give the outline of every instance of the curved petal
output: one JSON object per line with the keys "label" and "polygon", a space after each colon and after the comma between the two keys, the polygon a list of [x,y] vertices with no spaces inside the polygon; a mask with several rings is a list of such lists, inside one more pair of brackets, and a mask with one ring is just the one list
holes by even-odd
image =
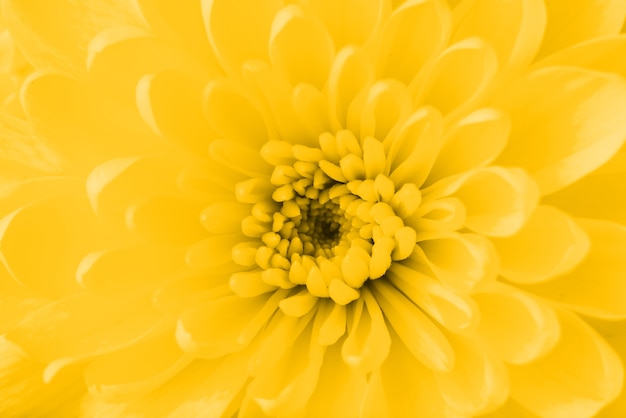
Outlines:
{"label": "curved petal", "polygon": [[423,366],[392,333],[393,340],[389,357],[380,370],[383,385],[388,404],[390,417],[449,417],[446,413],[447,404],[443,399],[435,381],[432,371]]}
{"label": "curved petal", "polygon": [[443,1],[437,0],[410,0],[405,2],[393,12],[381,30],[377,48],[377,71],[380,78],[394,78],[408,85],[415,77],[445,46],[450,35],[451,27],[451,19],[449,11]]}
{"label": "curved petal", "polygon": [[416,102],[427,104],[435,107],[444,115],[451,118],[462,113],[474,103],[481,99],[482,95],[487,92],[498,70],[498,61],[492,47],[479,38],[468,38],[452,45],[440,54],[430,70],[419,83],[420,89],[417,93]]}
{"label": "curved petal", "polygon": [[593,416],[604,406],[614,399],[621,391],[623,376],[623,368],[619,358],[603,339],[579,318],[569,313],[559,312],[562,332],[560,340],[553,350],[544,358],[526,365],[509,367],[511,378],[511,395],[519,403],[537,415],[547,418],[587,418]]}
{"label": "curved petal", "polygon": [[199,155],[204,156],[208,147],[209,140],[218,136],[210,127],[203,114],[202,99],[202,84],[177,71],[164,71],[159,73],[142,77],[137,85],[136,94],[137,107],[143,119],[153,131],[171,141],[191,150]]}
{"label": "curved petal", "polygon": [[278,303],[286,294],[280,291],[270,295],[263,295],[252,298],[241,298],[237,296],[229,296],[213,300],[188,310],[180,317],[176,334],[177,341],[184,351],[192,353],[201,358],[214,359],[244,349],[254,337],[267,323],[278,307]]}
{"label": "curved petal", "polygon": [[181,250],[176,248],[144,245],[140,246],[105,250],[89,254],[81,262],[77,269],[76,275],[78,283],[84,288],[107,295],[124,294],[130,294],[135,291],[144,291],[155,288],[168,276],[184,265],[184,258]]}
{"label": "curved petal", "polygon": [[528,64],[533,58],[540,46],[546,21],[546,14],[544,0],[515,0],[504,3],[499,0],[475,0],[470,3],[469,9],[460,7],[457,9],[466,13],[461,17],[453,37],[453,43],[469,37],[477,36],[484,40],[495,49],[499,61],[503,67],[517,68]]}
{"label": "curved petal", "polygon": [[385,11],[386,3],[382,0],[343,0],[339,2],[335,0],[302,0],[301,3],[311,9],[324,24],[331,35],[333,39],[335,46],[339,49],[347,45],[363,45],[370,37],[379,23]]}
{"label": "curved petal", "polygon": [[425,263],[443,283],[455,290],[463,292],[467,292],[476,287],[494,280],[497,274],[499,261],[491,242],[484,237],[476,234],[451,232],[444,234],[439,233],[422,240],[418,238],[418,245],[414,254],[410,258],[418,263]]}
{"label": "curved petal", "polygon": [[480,310],[481,319],[477,330],[483,340],[492,349],[506,362],[514,364],[523,364],[531,362],[543,356],[553,348],[560,336],[559,322],[552,308],[530,296],[506,285],[500,285],[482,290],[472,295]]}
{"label": "curved petal", "polygon": [[626,227],[606,221],[577,219],[576,222],[589,237],[590,247],[587,256],[572,270],[560,276],[548,281],[534,285],[523,286],[524,288],[536,294],[564,304],[572,309],[591,316],[609,319],[626,318],[626,282],[623,278],[626,271]]}
{"label": "curved petal", "polygon": [[269,49],[270,59],[274,67],[283,70],[292,84],[307,83],[312,85],[319,89],[323,88],[326,82],[334,55],[334,48],[332,40],[323,26],[313,19],[306,16],[300,7],[291,4],[278,12],[273,22],[269,42]]}
{"label": "curved petal", "polygon": [[309,402],[309,410],[310,416],[316,416],[332,418],[344,418],[352,415],[361,408],[367,385],[366,375],[355,371],[343,361],[339,343],[329,347],[323,361],[317,386]]}
{"label": "curved petal", "polygon": [[0,336],[0,400],[0,414],[11,417],[26,416],[72,416],[78,413],[80,400],[85,392],[82,370],[78,369],[66,370],[50,382],[46,383],[42,378],[45,365],[31,359],[16,345]]}
{"label": "curved petal", "polygon": [[79,290],[73,279],[80,260],[87,253],[99,245],[97,221],[84,197],[60,197],[42,200],[23,207],[8,215],[0,220],[0,258],[7,269],[15,279],[35,292],[54,297],[69,295]]}
{"label": "curved petal", "polygon": [[86,84],[61,74],[37,70],[25,79],[21,91],[21,98],[24,108],[37,134],[45,138],[50,147],[62,158],[64,170],[69,173],[85,174],[95,165],[115,156],[132,155],[154,151],[165,148],[163,142],[149,129],[136,111],[134,102],[125,103],[102,97],[89,89]]}
{"label": "curved petal", "polygon": [[461,415],[466,414],[472,416],[490,411],[502,405],[509,396],[509,377],[506,368],[502,362],[474,341],[466,337],[455,336],[450,338],[456,357],[455,368],[450,371],[437,371],[433,373],[442,396],[449,405]]}
{"label": "curved petal", "polygon": [[3,17],[21,51],[26,54],[29,61],[38,67],[48,67],[80,74],[85,71],[85,65],[87,45],[96,34],[105,28],[128,24],[140,24],[140,19],[135,14],[129,2],[124,0],[98,0],[87,3],[79,0],[62,0],[52,3],[29,0],[2,0]]}
{"label": "curved petal", "polygon": [[536,206],[538,199],[538,193],[537,186],[524,170],[492,166],[461,174],[457,176],[445,179],[431,186],[423,191],[424,202],[434,201],[445,196],[451,196],[458,199],[466,208],[465,226],[470,229],[479,233],[490,236],[508,236],[513,234],[521,228]]}
{"label": "curved petal", "polygon": [[395,80],[381,80],[372,85],[368,90],[361,110],[359,135],[363,138],[371,136],[383,142],[396,124],[402,123],[412,110],[413,106],[410,94],[405,85]]}
{"label": "curved petal", "polygon": [[59,155],[45,142],[34,134],[32,127],[25,122],[9,114],[0,113],[0,129],[3,133],[0,139],[0,148],[3,152],[0,156],[0,174],[3,178],[16,180],[26,178],[39,177],[46,174],[59,173],[63,170],[63,163]]}
{"label": "curved petal", "polygon": [[361,91],[373,81],[374,75],[374,69],[372,64],[365,53],[361,50],[353,46],[347,46],[338,52],[332,65],[329,76],[328,85],[328,93],[329,111],[331,119],[331,123],[335,124],[337,131],[347,126],[348,109],[353,101]]}
{"label": "curved petal", "polygon": [[222,75],[221,69],[207,37],[201,11],[201,2],[193,0],[187,0],[176,2],[168,0],[133,0],[138,10],[146,21],[152,32],[156,34],[158,38],[164,38],[176,42],[177,47],[184,50],[195,59],[202,63],[212,77]]}
{"label": "curved petal", "polygon": [[447,371],[454,368],[455,357],[449,342],[443,334],[424,313],[421,309],[399,291],[382,279],[373,283],[373,292],[386,319],[397,335],[399,340],[419,362],[431,370]]}
{"label": "curved petal", "polygon": [[584,259],[589,249],[589,239],[583,229],[572,219],[567,214],[548,206],[538,206],[519,232],[509,237],[492,239],[501,260],[501,267],[500,274],[509,280],[522,284],[537,283],[569,272]]}
{"label": "curved petal", "polygon": [[7,339],[16,343],[37,361],[49,363],[45,378],[49,379],[60,368],[67,364],[111,352],[123,347],[130,345],[159,325],[162,315],[153,308],[148,298],[136,299],[114,299],[86,294],[78,294],[53,303],[46,305],[18,323],[15,328],[7,333]]}
{"label": "curved petal", "polygon": [[504,99],[506,109],[510,109],[513,127],[509,144],[496,163],[523,167],[535,178],[543,194],[552,193],[574,182],[600,166],[610,159],[621,146],[626,136],[626,121],[623,117],[623,110],[626,106],[626,83],[620,76],[566,67],[550,67],[533,72]]}
{"label": "curved petal", "polygon": [[271,25],[275,15],[283,6],[283,0],[262,0],[251,2],[244,0],[202,0],[202,10],[207,33],[212,46],[218,59],[226,71],[233,74],[240,74],[241,66],[244,61],[254,59],[268,61],[268,43]]}
{"label": "curved petal", "polygon": [[130,346],[98,358],[87,366],[85,373],[85,382],[89,390],[90,394],[106,401],[115,402],[121,402],[135,399],[144,395],[157,388],[183,369],[192,359],[185,355],[175,341],[172,329],[168,328],[155,333]]}
{"label": "curved petal", "polygon": [[509,116],[501,110],[489,108],[484,108],[472,112],[449,128],[444,140],[444,144],[429,174],[426,184],[431,184],[443,178],[485,166],[494,161],[507,144],[511,124]]}
{"label": "curved petal", "polygon": [[606,35],[619,34],[626,17],[626,4],[620,0],[551,0],[546,2],[547,14],[547,25],[542,45],[538,55],[540,57],[549,55],[566,47],[588,40]]}
{"label": "curved petal", "polygon": [[575,216],[608,220],[618,222],[626,225],[626,184],[623,180],[626,174],[626,152],[623,148],[601,167],[572,184],[544,198],[543,201],[547,204],[553,205]]}

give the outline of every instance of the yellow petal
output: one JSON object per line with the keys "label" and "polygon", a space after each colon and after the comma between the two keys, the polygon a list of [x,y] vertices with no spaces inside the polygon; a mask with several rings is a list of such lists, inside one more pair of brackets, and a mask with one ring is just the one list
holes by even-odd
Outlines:
{"label": "yellow petal", "polygon": [[118,0],[97,0],[88,4],[73,0],[63,0],[55,3],[43,4],[35,0],[6,0],[3,5],[3,16],[16,41],[31,63],[40,67],[50,67],[79,74],[85,71],[86,48],[89,42],[98,32],[108,27],[129,24],[140,24],[129,2]]}
{"label": "yellow petal", "polygon": [[541,357],[554,347],[560,336],[559,322],[551,307],[546,304],[511,287],[502,285],[489,288],[472,295],[480,310],[481,320],[477,330],[487,345],[505,361],[509,363],[518,364],[528,363]]}
{"label": "yellow petal", "polygon": [[97,222],[84,197],[60,197],[46,199],[23,207],[8,215],[0,220],[0,251],[2,261],[7,269],[15,279],[36,292],[53,297],[69,295],[78,290],[76,283],[72,283],[79,260],[98,245],[98,229]]}
{"label": "yellow petal", "polygon": [[456,177],[447,178],[424,191],[424,200],[429,201],[440,196],[450,195],[458,199],[466,208],[465,226],[474,231],[491,236],[505,236],[513,234],[520,229],[535,207],[538,199],[538,192],[536,184],[524,171],[516,168],[489,167],[462,174]]}
{"label": "yellow petal", "polygon": [[202,10],[207,32],[215,53],[224,69],[230,73],[239,74],[243,62],[252,59],[268,60],[268,42],[272,20],[283,4],[283,0],[261,0],[253,2],[242,0],[202,0]]}
{"label": "yellow petal", "polygon": [[331,115],[331,122],[336,125],[336,130],[347,127],[347,120],[348,110],[351,104],[360,91],[373,80],[374,72],[372,64],[368,59],[367,55],[361,50],[353,46],[348,46],[339,51],[335,58],[329,75],[328,86],[329,111]]}
{"label": "yellow petal", "polygon": [[310,344],[310,333],[303,333],[291,346],[285,354],[269,373],[262,374],[254,379],[248,387],[246,396],[258,404],[263,412],[270,416],[299,416],[305,412],[309,399],[316,387],[317,381],[324,356],[325,349],[314,344]]}
{"label": "yellow petal", "polygon": [[574,182],[605,163],[621,146],[626,135],[626,120],[621,116],[626,103],[626,83],[618,76],[565,67],[552,67],[533,72],[503,100],[511,111],[513,130],[507,147],[496,163],[504,165],[515,165],[526,169],[536,180],[543,194],[552,193]]}
{"label": "yellow petal", "polygon": [[509,280],[519,283],[536,283],[567,273],[583,260],[589,249],[589,240],[584,230],[566,214],[549,206],[538,206],[519,232],[509,237],[492,239],[501,260],[501,269],[500,274]]}
{"label": "yellow petal", "polygon": [[[137,84],[143,75],[156,73],[166,70],[179,70],[202,80],[207,76],[204,68],[185,55],[162,40],[156,38],[146,31],[133,27],[119,26],[102,31],[90,42],[87,56],[88,77],[93,89],[100,93],[125,103],[135,103]],[[133,106],[133,114],[138,110]]]}
{"label": "yellow petal", "polygon": [[619,0],[568,1],[564,0],[555,0],[546,2],[547,14],[547,24],[543,42],[538,57],[546,56],[572,45],[595,38],[619,33],[626,17],[626,4]]}
{"label": "yellow petal", "polygon": [[452,45],[439,55],[433,66],[420,82],[416,102],[435,106],[442,114],[451,118],[463,112],[477,102],[488,89],[498,69],[497,57],[491,47],[479,38],[470,38]]}
{"label": "yellow petal", "polygon": [[44,365],[30,358],[16,345],[1,336],[0,341],[0,414],[8,417],[43,416],[70,416],[78,414],[80,400],[86,391],[83,382],[82,369],[73,368],[62,373],[50,382],[44,383],[43,376]]}
{"label": "yellow petal", "polygon": [[269,46],[270,59],[274,67],[281,69],[285,73],[292,84],[307,83],[319,89],[324,88],[334,54],[332,39],[323,26],[313,19],[306,16],[299,6],[291,5],[286,7],[277,13],[272,24]]}
{"label": "yellow petal", "polygon": [[544,202],[562,209],[575,216],[587,218],[593,218],[614,221],[626,225],[626,184],[623,180],[626,170],[626,153],[623,148],[617,153],[610,160],[598,169],[574,183],[545,198]]}
{"label": "yellow petal", "polygon": [[381,30],[377,53],[377,72],[381,78],[394,78],[408,85],[419,72],[444,48],[450,35],[451,25],[451,19],[449,11],[444,2],[437,0],[410,0],[405,2],[393,12]]}
{"label": "yellow petal", "polygon": [[206,233],[200,222],[200,213],[203,205],[195,200],[165,196],[156,196],[135,201],[126,213],[126,223],[129,230],[137,233],[156,243],[173,245],[189,243],[204,237]]}
{"label": "yellow petal", "polygon": [[511,127],[510,119],[507,114],[499,110],[490,108],[483,108],[473,112],[454,124],[449,130],[444,139],[444,144],[428,177],[427,184],[431,184],[440,179],[476,168],[488,165],[496,158],[506,145]]}
{"label": "yellow petal", "polygon": [[47,305],[38,310],[20,322],[7,335],[8,339],[18,344],[36,360],[47,363],[54,362],[48,367],[55,369],[63,364],[81,360],[110,352],[131,344],[156,327],[163,315],[156,311],[147,299],[114,299],[86,294],[78,294]]}
{"label": "yellow petal", "polygon": [[[213,128],[224,138],[254,144],[260,146],[267,141],[268,135],[266,123],[259,109],[254,100],[244,88],[228,79],[218,78],[207,85],[204,95],[204,107],[207,118]],[[246,120],[245,124],[241,124],[241,120]]]}
{"label": "yellow petal", "polygon": [[347,45],[363,45],[370,37],[386,12],[385,8],[386,6],[385,2],[381,0],[303,0],[302,3],[310,8],[324,24],[332,36],[334,41],[335,46],[339,49]]}
{"label": "yellow petal", "polygon": [[412,301],[418,307],[449,330],[455,332],[461,332],[473,329],[479,321],[480,313],[476,304],[471,297],[454,291],[437,280],[427,276],[408,266],[398,263],[393,265],[388,273],[390,282]]}
{"label": "yellow petal", "polygon": [[524,286],[527,290],[560,303],[566,304],[570,308],[591,316],[610,319],[626,318],[626,283],[623,278],[626,267],[626,257],[624,253],[626,246],[626,227],[606,221],[596,220],[579,220],[575,222],[580,225],[589,238],[590,245],[588,254],[574,269],[560,276],[539,284]]}
{"label": "yellow petal", "polygon": [[176,3],[166,0],[135,0],[138,10],[146,21],[151,30],[159,38],[164,38],[176,43],[177,47],[184,50],[203,64],[211,76],[221,75],[221,69],[209,42],[202,17],[201,4],[197,1]]}
{"label": "yellow petal", "polygon": [[389,358],[381,368],[382,382],[385,389],[389,411],[391,417],[424,417],[430,418],[440,417],[453,418],[446,413],[447,405],[443,399],[435,381],[432,371],[423,366],[406,348],[400,341],[393,337]]}
{"label": "yellow petal", "polygon": [[204,156],[210,139],[215,138],[217,135],[211,128],[204,117],[202,110],[201,84],[179,72],[173,71],[166,71],[142,77],[137,86],[137,104],[140,113],[146,123],[158,134],[171,141],[189,149],[198,154]]}
{"label": "yellow petal", "polygon": [[421,107],[412,113],[405,123],[399,127],[397,136],[388,136],[385,145],[389,147],[387,160],[389,165],[390,179],[394,181],[397,189],[406,183],[412,183],[419,187],[426,179],[430,170],[443,143],[443,123],[441,114],[435,109],[431,107]]}
{"label": "yellow petal", "polygon": [[479,235],[464,233],[447,233],[419,242],[415,253],[412,257],[417,263],[425,262],[440,280],[453,289],[466,292],[482,283],[488,282],[494,279],[498,270],[498,262],[497,255],[490,241]]}
{"label": "yellow petal", "polygon": [[503,363],[477,343],[466,337],[456,336],[450,339],[456,354],[455,368],[450,371],[438,371],[434,373],[441,395],[452,408],[461,414],[473,415],[488,412],[502,405],[509,396],[509,376]]}
{"label": "yellow petal", "polygon": [[255,298],[242,298],[234,296],[219,298],[190,309],[180,317],[176,334],[178,343],[184,350],[202,358],[213,359],[244,349],[269,320],[278,307],[278,301],[284,297],[284,293],[277,292],[270,296],[262,295]]}
{"label": "yellow petal", "polygon": [[0,143],[0,148],[2,152],[0,159],[1,164],[0,175],[5,178],[17,179],[37,177],[47,174],[56,174],[61,172],[63,168],[61,158],[52,150],[50,146],[35,135],[31,126],[19,119],[3,112],[0,116],[0,129],[3,133]]}
{"label": "yellow petal", "polygon": [[366,375],[351,368],[343,361],[339,345],[335,344],[327,350],[321,370],[317,386],[309,402],[309,415],[332,418],[344,418],[355,414],[355,411],[360,411],[367,383]]}
{"label": "yellow petal", "polygon": [[98,358],[85,369],[85,382],[91,394],[110,402],[121,402],[138,398],[157,388],[183,369],[190,362],[192,358],[186,357],[174,339],[173,330],[170,326],[156,332],[130,346]]}
{"label": "yellow petal", "polygon": [[420,363],[433,370],[451,370],[454,366],[455,358],[450,344],[441,332],[422,311],[420,308],[394,288],[384,281],[376,281],[373,287],[374,294],[387,320],[398,336],[399,340]]}
{"label": "yellow petal", "polygon": [[361,111],[359,133],[362,138],[373,137],[383,142],[387,136],[396,124],[402,122],[409,114],[413,107],[410,94],[405,85],[395,80],[385,80],[377,82],[368,89]]}
{"label": "yellow petal", "polygon": [[85,288],[104,294],[113,295],[121,293],[128,294],[137,291],[142,291],[155,288],[166,277],[182,267],[184,263],[183,253],[179,248],[163,247],[146,245],[140,246],[105,250],[89,254],[81,262],[77,269],[76,275],[78,283]]}
{"label": "yellow petal", "polygon": [[352,310],[352,322],[348,329],[348,335],[342,346],[342,356],[345,362],[352,368],[357,371],[367,373],[381,365],[387,357],[390,343],[389,334],[385,323],[384,318],[378,303],[367,289],[362,288],[362,298],[357,301]]}
{"label": "yellow petal", "polygon": [[526,365],[509,367],[511,378],[511,395],[519,403],[541,417],[550,418],[587,418],[595,415],[598,410],[614,399],[620,393],[623,377],[623,368],[618,356],[596,332],[575,315],[561,311],[559,315],[562,330],[560,340],[553,350],[544,358]]}
{"label": "yellow petal", "polygon": [[194,306],[219,298],[232,295],[232,292],[227,284],[232,271],[237,271],[233,266],[228,266],[225,272],[217,271],[210,275],[198,275],[179,277],[174,279],[163,285],[153,293],[152,300],[156,308],[166,313],[179,314]]}
{"label": "yellow petal", "polygon": [[38,70],[25,79],[21,93],[21,98],[25,111],[31,119],[36,133],[45,138],[53,149],[63,158],[64,166],[67,172],[84,174],[95,165],[114,157],[122,155],[134,155],[164,148],[165,144],[148,128],[135,109],[135,103],[123,103],[106,98],[88,89],[86,84],[60,74]]}
{"label": "yellow petal", "polygon": [[504,3],[499,0],[474,0],[467,3],[469,7],[460,7],[454,12],[464,12],[459,16],[454,17],[460,20],[453,38],[454,43],[472,36],[477,36],[483,39],[495,49],[498,59],[502,66],[509,66],[514,69],[528,64],[533,58],[540,46],[544,28],[546,24],[546,14],[544,2],[540,0],[516,0]]}

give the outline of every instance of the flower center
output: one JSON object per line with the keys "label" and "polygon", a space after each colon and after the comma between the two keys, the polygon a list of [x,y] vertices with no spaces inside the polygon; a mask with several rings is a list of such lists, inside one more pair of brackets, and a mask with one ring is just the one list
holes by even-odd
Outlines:
{"label": "flower center", "polygon": [[367,281],[382,278],[393,262],[409,258],[415,246],[417,233],[397,215],[413,212],[420,204],[421,194],[415,185],[405,184],[396,193],[396,185],[388,178],[384,149],[381,142],[369,137],[362,146],[350,131],[340,131],[337,135],[327,134],[320,135],[320,147],[309,147],[281,141],[270,141],[261,149],[261,156],[274,167],[268,183],[254,178],[255,188],[248,185],[239,189],[238,197],[241,202],[249,201],[247,193],[253,194],[265,190],[266,198],[252,206],[252,215],[242,222],[243,233],[252,238],[260,238],[255,249],[255,264],[263,270],[262,278],[268,284],[288,289],[300,287],[314,297],[330,298],[343,306],[361,296],[359,290]]}

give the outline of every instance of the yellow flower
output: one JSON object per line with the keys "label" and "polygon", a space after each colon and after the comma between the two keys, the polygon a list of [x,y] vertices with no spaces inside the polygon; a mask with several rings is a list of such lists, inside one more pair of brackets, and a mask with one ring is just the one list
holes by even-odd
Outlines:
{"label": "yellow flower", "polygon": [[[55,0],[2,0],[2,10],[10,35],[34,69],[20,87],[21,104],[0,114],[1,177],[0,230],[0,415],[11,417],[331,417],[396,418],[539,417],[552,418],[616,417],[624,415],[622,355],[626,333],[626,203],[624,199],[626,118],[626,37],[619,34],[626,14],[623,0],[295,0],[134,0]],[[0,63],[7,77],[20,81],[27,66]]]}

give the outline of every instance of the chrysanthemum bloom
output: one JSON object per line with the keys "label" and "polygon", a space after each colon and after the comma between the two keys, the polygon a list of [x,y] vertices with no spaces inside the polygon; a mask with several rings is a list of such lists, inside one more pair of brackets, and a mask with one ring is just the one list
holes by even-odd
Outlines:
{"label": "chrysanthemum bloom", "polygon": [[406,418],[527,417],[570,418],[622,416],[623,401],[605,409],[622,391],[623,367],[614,347],[624,347],[626,310],[626,151],[620,151],[626,137],[626,37],[619,35],[626,12],[624,0],[295,0],[54,0],[2,0],[2,12],[13,39],[34,70],[20,88],[23,119],[18,110],[0,115],[1,175],[9,180],[0,192],[0,415],[4,417],[331,417]]}

